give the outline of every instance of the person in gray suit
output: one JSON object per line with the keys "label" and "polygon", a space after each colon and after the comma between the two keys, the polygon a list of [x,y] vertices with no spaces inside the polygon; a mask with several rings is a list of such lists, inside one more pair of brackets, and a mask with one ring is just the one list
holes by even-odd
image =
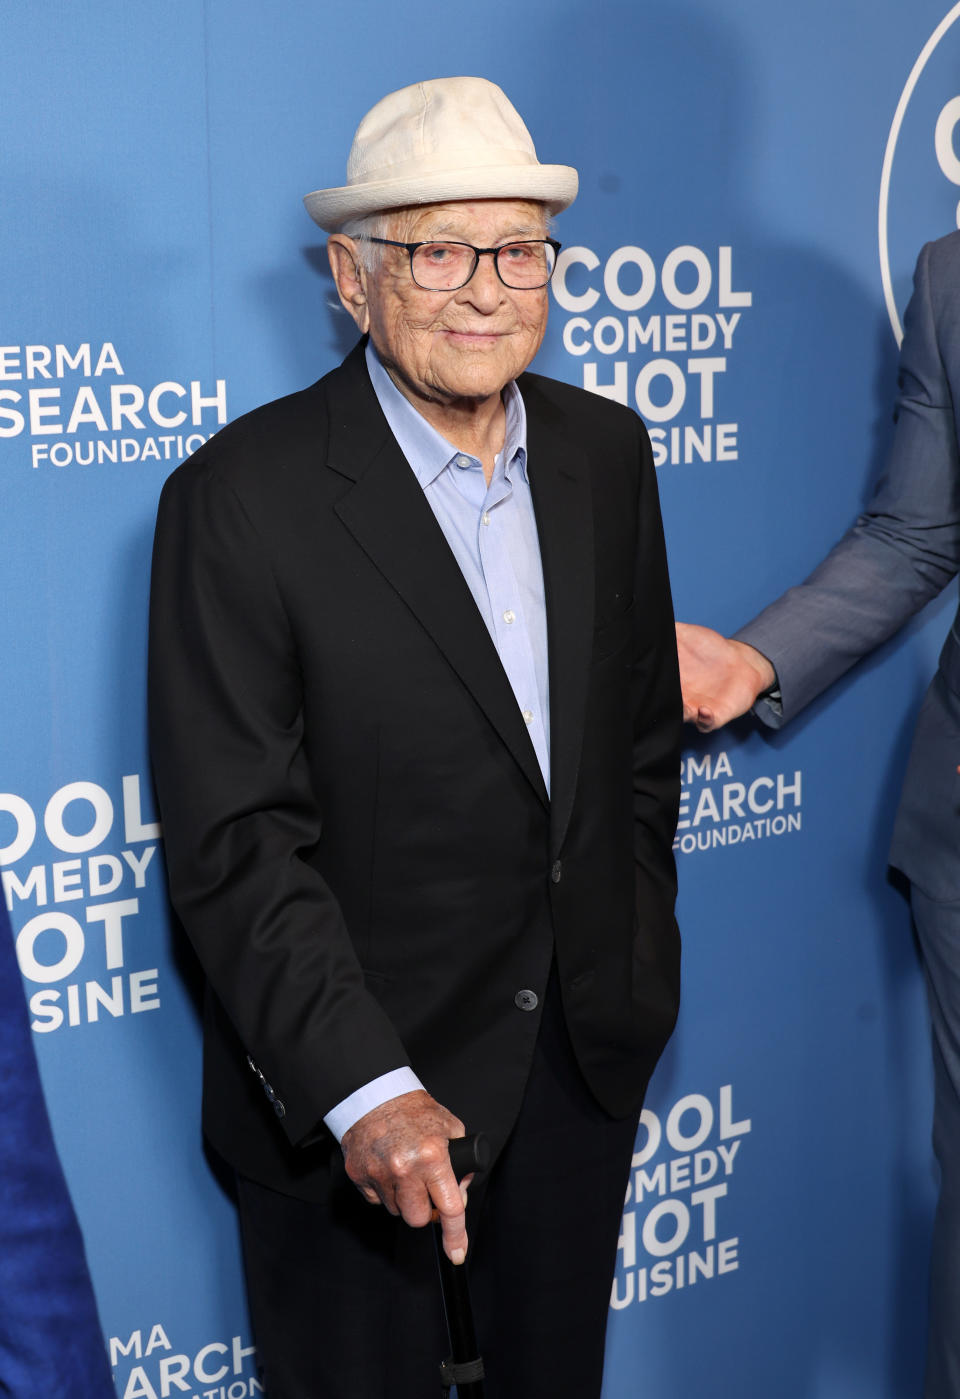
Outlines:
{"label": "person in gray suit", "polygon": [[[804,583],[789,590],[729,640],[706,628],[681,624],[677,627],[685,718],[707,733],[752,708],[764,724],[779,729],[855,663],[885,641],[946,586],[960,568],[960,458],[958,454],[958,414],[960,410],[960,233],[953,233],[922,248],[917,264],[900,357],[894,438],[885,471],[866,510]],[[935,1079],[934,1147],[941,1169],[940,1193],[934,1227],[925,1399],[960,1397],[960,775],[960,613],[948,635],[920,713],[896,821],[889,862],[910,880],[912,909],[923,957],[932,1020]]]}

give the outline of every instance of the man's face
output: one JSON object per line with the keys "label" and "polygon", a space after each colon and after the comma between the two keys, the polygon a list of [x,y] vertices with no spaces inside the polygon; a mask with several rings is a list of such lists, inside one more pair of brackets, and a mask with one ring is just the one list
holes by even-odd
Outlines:
{"label": "man's face", "polygon": [[[380,357],[402,391],[414,401],[448,404],[464,400],[484,401],[496,395],[531,362],[543,339],[548,311],[548,288],[517,290],[506,287],[498,277],[492,257],[484,256],[468,284],[455,291],[427,291],[412,281],[409,256],[405,250],[386,247],[382,266],[366,277],[367,327]],[[399,212],[391,221],[387,236],[402,242],[442,240],[461,241],[480,247],[494,247],[517,239],[546,237],[546,217],[541,205],[528,201],[485,200],[454,202]]]}

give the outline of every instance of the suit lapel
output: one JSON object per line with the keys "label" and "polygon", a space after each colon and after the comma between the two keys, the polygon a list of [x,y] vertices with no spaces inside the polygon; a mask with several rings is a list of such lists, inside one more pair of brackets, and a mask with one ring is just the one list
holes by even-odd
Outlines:
{"label": "suit lapel", "polygon": [[368,380],[361,344],[329,382],[331,429],[327,465],[355,483],[335,506],[338,517],[430,635],[480,705],[545,805],[548,799],[537,759],[516,701],[492,641],[458,565],[414,475],[390,431]]}
{"label": "suit lapel", "polygon": [[531,379],[520,382],[528,417],[528,445],[531,485],[538,528],[546,602],[550,687],[551,741],[551,853],[558,853],[566,833],[574,801],[580,763],[594,619],[594,578],[592,496],[587,459],[557,420],[557,409],[546,401]]}

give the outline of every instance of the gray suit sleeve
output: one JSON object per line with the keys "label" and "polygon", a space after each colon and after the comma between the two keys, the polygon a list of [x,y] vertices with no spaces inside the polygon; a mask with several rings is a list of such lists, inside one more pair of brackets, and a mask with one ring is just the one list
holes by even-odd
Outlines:
{"label": "gray suit sleeve", "polygon": [[900,359],[894,437],[886,469],[866,510],[805,582],[787,592],[735,635],[769,657],[777,673],[780,697],[758,702],[755,713],[771,727],[780,727],[860,659],[891,636],[947,584],[960,567],[960,477],[952,374],[960,375],[960,232],[923,247],[917,264]]}

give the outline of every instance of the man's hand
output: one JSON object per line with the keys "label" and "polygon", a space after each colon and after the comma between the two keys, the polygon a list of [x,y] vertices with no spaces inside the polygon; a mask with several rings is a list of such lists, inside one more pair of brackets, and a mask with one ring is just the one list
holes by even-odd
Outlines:
{"label": "man's hand", "polygon": [[409,1226],[422,1227],[430,1222],[435,1208],[442,1226],[444,1250],[455,1265],[464,1262],[468,1242],[464,1224],[465,1198],[450,1166],[448,1140],[466,1135],[463,1123],[422,1089],[395,1097],[363,1116],[343,1136],[341,1144],[348,1176],[371,1204],[382,1203],[392,1215],[400,1215]]}
{"label": "man's hand", "polygon": [[776,684],[776,674],[770,661],[759,651],[745,643],[729,639],[710,629],[700,626],[678,623],[676,629],[683,702],[683,719],[694,724],[701,733],[708,733],[749,710],[760,694]]}

